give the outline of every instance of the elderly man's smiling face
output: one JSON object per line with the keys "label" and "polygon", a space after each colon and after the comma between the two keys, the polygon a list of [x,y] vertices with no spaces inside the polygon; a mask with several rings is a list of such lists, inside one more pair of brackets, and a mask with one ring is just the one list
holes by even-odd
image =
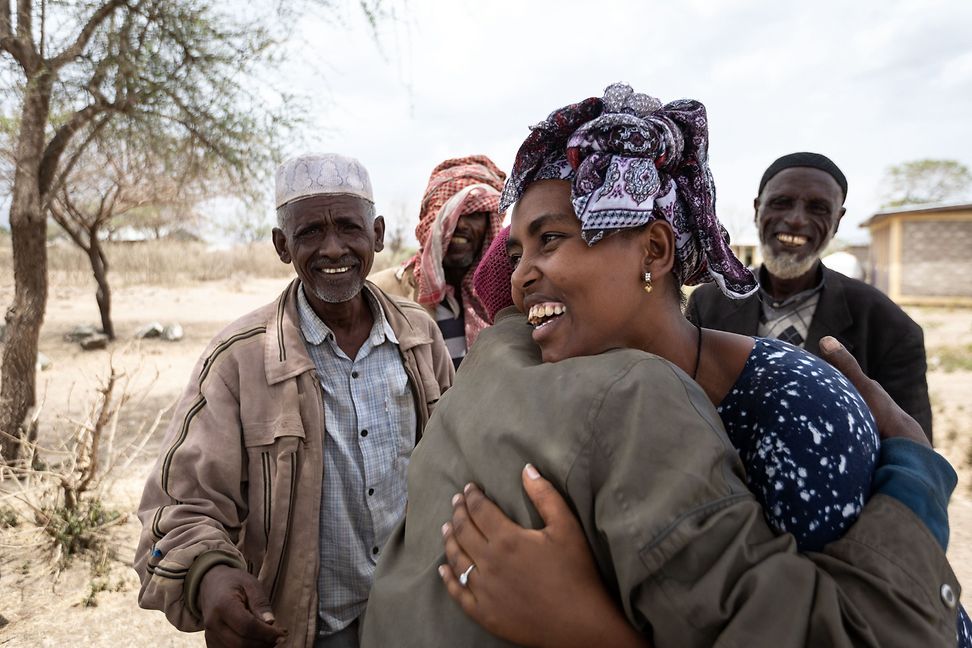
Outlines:
{"label": "elderly man's smiling face", "polygon": [[358,295],[373,264],[374,254],[383,248],[384,222],[381,216],[373,217],[374,209],[370,203],[358,197],[343,195],[314,195],[283,206],[279,227],[273,230],[273,241],[281,262],[292,263],[305,289],[309,301],[313,307],[316,302],[337,303],[349,301]]}
{"label": "elderly man's smiling face", "polygon": [[764,263],[770,274],[785,279],[793,279],[809,272],[837,230],[839,222],[844,213],[842,190],[834,178],[822,170],[808,167],[793,167],[785,169],[770,179],[754,202],[756,227],[759,233]]}

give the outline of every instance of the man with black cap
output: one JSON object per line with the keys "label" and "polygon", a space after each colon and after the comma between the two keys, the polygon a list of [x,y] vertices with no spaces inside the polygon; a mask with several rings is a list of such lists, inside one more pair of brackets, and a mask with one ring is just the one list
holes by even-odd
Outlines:
{"label": "man with black cap", "polygon": [[867,375],[881,384],[897,403],[920,423],[928,438],[932,439],[932,419],[926,379],[926,362],[922,329],[881,291],[825,267],[819,258],[836,232],[843,214],[848,182],[842,172],[827,156],[803,152],[786,155],[774,161],[763,175],[754,205],[763,261],[759,274],[761,288],[754,296],[736,301],[728,300],[713,283],[703,286],[691,294],[686,315],[701,326],[749,335],[781,339],[819,355],[819,340],[828,334],[837,338],[851,351]]}

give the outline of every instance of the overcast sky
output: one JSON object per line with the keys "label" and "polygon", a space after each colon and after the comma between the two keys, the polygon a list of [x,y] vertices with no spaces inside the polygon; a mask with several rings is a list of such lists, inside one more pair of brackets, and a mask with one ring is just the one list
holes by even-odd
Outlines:
{"label": "overcast sky", "polygon": [[290,153],[303,149],[340,151],[358,157],[370,170],[380,211],[391,221],[406,218],[411,229],[430,170],[445,158],[484,152],[507,172],[528,127],[559,106],[601,93],[610,82],[623,81],[664,101],[690,97],[706,104],[710,119],[710,156],[718,192],[717,208],[730,231],[751,238],[752,202],[762,171],[779,155],[804,149],[829,155],[848,176],[849,190],[841,236],[855,241],[867,238],[857,226],[879,207],[880,180],[888,165],[920,158],[954,158],[972,167],[972,0],[819,1],[814,3],[764,0],[613,1],[407,0],[406,17],[382,23],[377,44],[362,17],[353,8],[344,11],[340,21],[306,20],[293,40],[294,59],[284,76],[313,100],[312,127]]}
{"label": "overcast sky", "polygon": [[[665,102],[690,97],[706,104],[710,120],[710,157],[718,192],[718,215],[738,240],[754,240],[752,202],[762,171],[779,155],[804,149],[829,155],[849,177],[847,213],[838,235],[854,242],[868,238],[858,226],[880,206],[881,178],[889,165],[922,158],[951,158],[972,167],[972,0],[820,0],[812,3],[783,0],[568,0],[384,0],[401,15],[380,22],[376,40],[354,0],[347,0],[335,13],[304,17],[290,41],[290,63],[272,73],[277,83],[303,95],[310,106],[307,129],[287,145],[288,155],[309,150],[337,151],[358,157],[371,172],[378,206],[391,225],[404,221],[413,230],[421,196],[433,167],[445,158],[484,152],[507,172],[529,127],[562,105],[600,94],[610,82],[622,81]],[[8,201],[2,200],[0,222],[7,222]]]}

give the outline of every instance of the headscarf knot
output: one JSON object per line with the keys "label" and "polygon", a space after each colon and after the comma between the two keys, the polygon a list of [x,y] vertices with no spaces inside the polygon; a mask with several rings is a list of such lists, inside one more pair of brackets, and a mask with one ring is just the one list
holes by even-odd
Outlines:
{"label": "headscarf knot", "polygon": [[553,111],[545,121],[534,126],[518,152],[511,175],[505,186],[499,208],[504,211],[518,199],[532,182],[543,179],[570,180],[572,205],[581,223],[582,235],[589,246],[620,230],[642,226],[659,217],[671,224],[676,238],[676,275],[681,284],[691,285],[714,280],[728,297],[742,298],[754,293],[758,286],[754,276],[731,252],[728,234],[715,215],[715,189],[707,157],[708,138],[706,108],[695,100],[678,100],[664,105],[658,100],[619,83],[608,86],[602,98],[589,98]]}

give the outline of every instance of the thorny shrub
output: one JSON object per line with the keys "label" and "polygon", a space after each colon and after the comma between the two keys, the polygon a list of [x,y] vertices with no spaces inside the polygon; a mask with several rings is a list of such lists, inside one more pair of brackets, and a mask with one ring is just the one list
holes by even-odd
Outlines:
{"label": "thorny shrub", "polygon": [[[135,396],[132,379],[139,371],[123,372],[116,367],[113,354],[109,359],[108,376],[102,381],[84,419],[74,422],[74,430],[59,448],[42,448],[35,441],[26,444],[24,461],[17,465],[0,465],[0,505],[0,528],[16,526],[19,518],[43,533],[56,573],[65,567],[73,557],[85,553],[95,556],[112,554],[106,544],[108,528],[125,520],[125,516],[105,505],[105,496],[119,474],[123,473],[142,450],[157,428],[167,408],[160,410],[149,427],[142,425],[125,445],[115,443],[120,412]],[[38,461],[39,454],[65,457],[59,462]],[[5,498],[17,506],[2,503]],[[142,387],[143,397],[149,388]]]}

